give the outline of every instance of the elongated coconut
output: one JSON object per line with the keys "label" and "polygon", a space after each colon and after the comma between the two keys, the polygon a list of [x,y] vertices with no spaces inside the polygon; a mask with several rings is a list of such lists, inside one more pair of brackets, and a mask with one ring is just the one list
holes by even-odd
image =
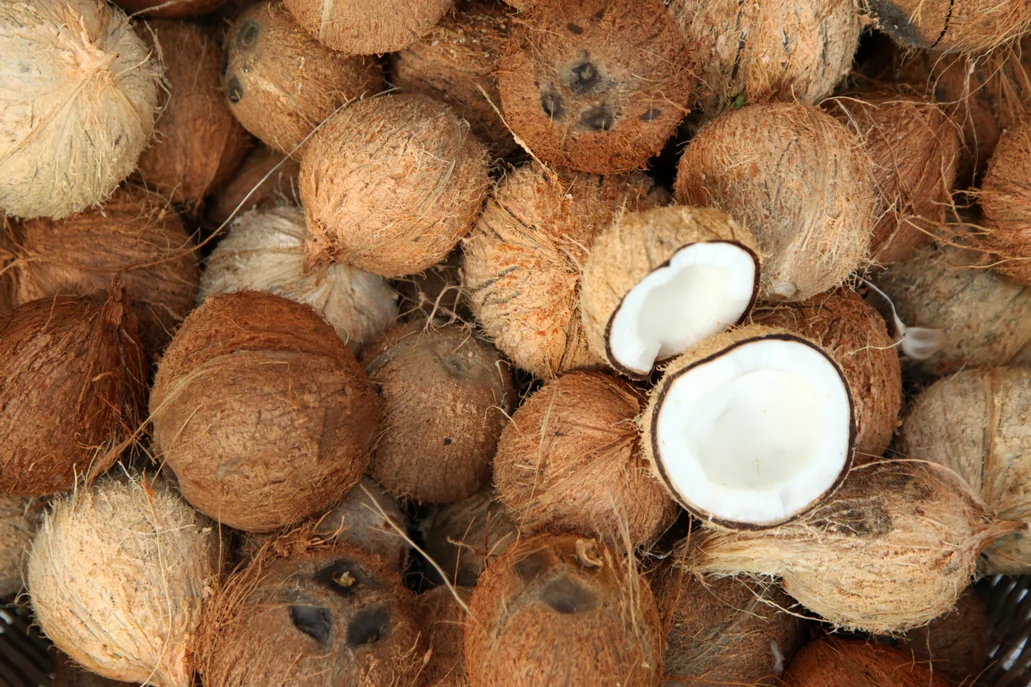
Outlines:
{"label": "elongated coconut", "polygon": [[351,55],[370,55],[393,52],[403,49],[430,31],[452,6],[453,0],[383,0],[377,3],[364,0],[335,0],[329,3],[318,0],[285,0],[286,7],[309,33],[331,49]]}
{"label": "elongated coconut", "polygon": [[257,2],[241,14],[234,22],[226,38],[226,61],[223,67],[223,82],[231,111],[247,130],[276,151],[293,154],[312,130],[344,103],[378,92],[382,87],[382,71],[374,59],[341,54],[321,44],[300,27],[280,2]]}
{"label": "elongated coconut", "polygon": [[30,218],[44,216],[59,218],[101,202],[136,168],[139,156],[151,138],[158,101],[158,82],[162,71],[141,39],[135,34],[124,13],[101,0],[35,0],[31,2],[4,2],[0,11],[0,87],[5,103],[0,119],[0,208],[7,214]]}
{"label": "elongated coconut", "polygon": [[[425,551],[444,572],[450,581],[457,585],[469,587],[475,586],[482,571],[518,539],[518,531],[500,502],[494,499],[493,490],[487,489],[455,503],[436,508],[421,523]],[[434,567],[430,574],[434,579],[438,575]]]}
{"label": "elongated coconut", "polygon": [[585,264],[580,294],[580,311],[590,348],[617,370],[632,377],[648,377],[656,362],[673,357],[706,337],[742,321],[755,302],[760,278],[760,259],[752,233],[719,210],[674,206],[627,213],[616,218],[596,239]]}
{"label": "elongated coconut", "polygon": [[267,292],[310,306],[331,325],[342,340],[356,350],[382,334],[397,316],[397,295],[383,278],[340,264],[326,264],[307,271],[304,266],[304,242],[308,235],[302,210],[294,207],[285,206],[264,210],[254,210],[241,215],[233,224],[230,232],[216,247],[207,260],[200,282],[198,303],[215,294],[251,290]]}
{"label": "elongated coconut", "polygon": [[245,531],[270,531],[332,508],[358,481],[365,470],[378,427],[381,403],[353,354],[329,326],[310,307],[270,294],[249,291],[211,296],[185,320],[161,360],[150,397],[155,449],[176,475],[182,493],[192,505],[222,523]]}
{"label": "elongated coconut", "polygon": [[705,125],[685,149],[679,164],[674,193],[679,203],[718,207],[751,229],[764,259],[760,298],[798,302],[839,285],[868,259],[877,203],[869,161],[845,126],[816,108],[793,102],[750,106],[727,113]]}
{"label": "elongated coconut", "polygon": [[426,687],[471,687],[464,659],[464,643],[465,627],[470,621],[465,610],[458,600],[467,605],[471,598],[472,590],[466,587],[457,587],[454,591],[442,585],[419,595],[416,602],[418,611],[426,636],[426,643],[432,653],[424,671],[424,680]]}
{"label": "elongated coconut", "polygon": [[46,637],[83,667],[111,679],[167,687],[188,687],[193,684],[192,643],[200,621],[203,605],[213,597],[219,572],[220,541],[216,528],[163,482],[144,476],[118,479],[105,478],[89,488],[82,488],[57,498],[41,523],[28,563],[27,583],[34,613]]}
{"label": "elongated coconut", "polygon": [[973,685],[980,676],[989,658],[990,625],[981,601],[972,589],[967,589],[960,597],[954,610],[937,618],[927,625],[910,631],[900,641],[900,646],[910,652],[917,661],[928,663],[935,673],[942,675],[950,684],[961,687]]}
{"label": "elongated coconut", "polygon": [[878,28],[891,36],[896,42],[905,47],[945,52],[985,53],[998,46],[1027,32],[1031,27],[1031,4],[1024,0],[863,0],[862,7],[876,19]]}
{"label": "elongated coconut", "polygon": [[658,612],[648,581],[635,570],[633,556],[628,559],[591,539],[573,535],[545,535],[525,540],[507,550],[480,578],[469,605],[472,620],[465,628],[465,657],[472,687],[527,687],[545,684],[594,685],[637,687],[657,685],[662,674],[663,640]]}
{"label": "elongated coconut", "polygon": [[41,517],[44,504],[40,499],[4,495],[0,494],[0,598],[7,597],[19,591],[23,584],[23,572],[27,558],[28,550],[34,538]]}
{"label": "elongated coconut", "polygon": [[643,210],[662,204],[665,198],[648,177],[638,174],[622,177],[558,172],[554,177],[537,164],[516,169],[498,184],[472,232],[463,243],[464,267],[469,304],[483,330],[513,363],[539,377],[548,378],[567,370],[601,365],[604,360],[590,349],[577,306],[581,272],[596,236],[612,221],[626,211]]}
{"label": "elongated coconut", "polygon": [[421,271],[441,261],[470,230],[488,193],[487,154],[465,123],[445,106],[419,93],[381,97],[358,102],[333,116],[308,142],[301,165],[300,192],[310,232],[308,246],[310,262],[334,260],[384,276],[400,276]]}
{"label": "elongated coconut", "polygon": [[945,679],[925,663],[917,661],[909,652],[883,645],[859,640],[825,636],[806,645],[793,660],[784,677],[785,687],[947,687]]}
{"label": "elongated coconut", "polygon": [[299,205],[298,177],[300,168],[299,162],[262,145],[257,145],[247,155],[232,177],[215,193],[208,207],[207,218],[210,224],[217,228],[238,215],[254,209],[267,209],[283,205]]}
{"label": "elongated coconut", "polygon": [[993,254],[992,269],[1020,284],[1031,284],[1031,246],[1027,245],[1031,240],[1031,187],[1024,172],[1027,158],[1031,153],[1031,119],[1025,119],[1001,135],[982,182],[979,198],[984,214],[986,228],[979,236],[979,244]]}
{"label": "elongated coconut", "polygon": [[209,13],[226,4],[230,0],[114,0],[117,4],[134,14],[138,14],[148,17],[183,18],[197,16]]}
{"label": "elongated coconut", "polygon": [[634,170],[661,151],[691,107],[696,84],[692,54],[671,17],[660,0],[639,0],[630,4],[613,0],[539,0],[522,16],[513,31],[498,73],[500,95],[506,122],[529,150],[544,163],[579,171],[607,174]]}

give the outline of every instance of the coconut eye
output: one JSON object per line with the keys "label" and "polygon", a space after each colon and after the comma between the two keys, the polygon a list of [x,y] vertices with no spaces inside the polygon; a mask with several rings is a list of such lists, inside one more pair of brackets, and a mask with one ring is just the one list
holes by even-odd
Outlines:
{"label": "coconut eye", "polygon": [[585,129],[600,132],[607,132],[612,128],[615,122],[615,115],[607,104],[603,104],[589,108],[582,113],[580,120],[580,126]]}
{"label": "coconut eye", "polygon": [[352,596],[360,587],[379,588],[374,578],[349,560],[340,559],[315,574],[314,578],[316,582],[342,596]]}
{"label": "coconut eye", "polygon": [[227,86],[228,97],[230,101],[235,104],[239,102],[243,94],[242,86],[236,76],[234,76],[229,79]]}
{"label": "coconut eye", "polygon": [[560,614],[573,614],[591,610],[597,605],[596,598],[593,593],[567,578],[563,577],[549,583],[541,592],[541,600]]}
{"label": "coconut eye", "polygon": [[524,582],[533,580],[542,576],[550,567],[550,559],[545,552],[539,551],[533,553],[519,561],[515,566],[515,570],[518,575]]}
{"label": "coconut eye", "polygon": [[562,118],[565,113],[565,108],[561,97],[550,85],[542,89],[540,100],[542,109],[549,118],[553,120]]}
{"label": "coconut eye", "polygon": [[589,60],[589,56],[585,56],[584,60],[571,68],[569,78],[569,85],[572,91],[578,95],[584,94],[592,90],[598,86],[601,81],[601,74],[596,64]]}
{"label": "coconut eye", "polygon": [[649,108],[647,111],[640,115],[639,119],[644,122],[649,122],[654,120],[658,118],[662,114],[662,110],[657,108]]}
{"label": "coconut eye", "polygon": [[390,614],[386,608],[380,606],[360,611],[349,624],[347,632],[347,643],[353,647],[361,646],[375,643],[388,636],[390,628]]}
{"label": "coconut eye", "polygon": [[330,610],[323,607],[301,606],[290,606],[290,613],[291,621],[297,629],[311,637],[321,644],[326,644],[330,636],[332,624],[332,614]]}
{"label": "coconut eye", "polygon": [[260,30],[259,24],[252,20],[248,20],[240,26],[237,36],[237,46],[241,49],[248,49],[256,43]]}

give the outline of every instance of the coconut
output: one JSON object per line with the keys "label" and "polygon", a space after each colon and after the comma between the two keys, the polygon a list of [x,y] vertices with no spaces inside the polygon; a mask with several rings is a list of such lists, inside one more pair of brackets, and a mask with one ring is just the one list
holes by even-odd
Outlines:
{"label": "coconut", "polygon": [[524,145],[543,162],[580,171],[604,174],[628,171],[643,166],[649,158],[659,153],[689,110],[696,84],[692,56],[672,17],[665,10],[660,0],[640,0],[630,3],[607,0],[539,0],[521,18],[510,39],[498,73],[500,95],[506,122]]}
{"label": "coconut", "polygon": [[62,654],[57,654],[52,687],[130,687],[130,683],[121,682],[108,679],[86,671],[80,668]]}
{"label": "coconut", "polygon": [[123,440],[136,430],[139,406],[145,386],[143,355],[138,342],[137,320],[127,305],[124,293],[119,287],[110,297],[103,292],[91,297],[56,296],[32,301],[16,308],[0,322],[0,437],[0,494],[27,496],[52,494],[71,487],[80,475],[91,479],[109,469],[124,447]]}
{"label": "coconut", "polygon": [[258,291],[213,295],[184,321],[161,361],[149,400],[155,449],[177,476],[182,493],[197,509],[234,528],[249,531],[270,531],[332,508],[358,481],[365,470],[379,421],[381,402],[353,355],[327,323],[308,306]]}
{"label": "coconut", "polygon": [[231,112],[250,132],[272,148],[281,152],[293,154],[312,130],[344,103],[381,90],[382,74],[379,65],[371,58],[347,56],[330,49],[317,41],[301,28],[280,2],[259,2],[243,12],[233,23],[226,40],[226,60],[223,66],[223,80]]}
{"label": "coconut", "polygon": [[417,609],[423,625],[427,644],[432,652],[424,670],[424,680],[426,687],[470,687],[463,651],[463,646],[467,617],[462,604],[468,604],[473,590],[465,587],[458,587],[453,591],[446,587],[437,587],[420,595],[417,600]]}
{"label": "coconut", "polygon": [[901,46],[945,52],[984,53],[1031,30],[1031,3],[1023,0],[912,0],[863,0],[864,10],[872,14],[877,22],[877,27],[889,35]]}
{"label": "coconut", "polygon": [[838,286],[867,260],[877,204],[869,161],[845,126],[816,108],[792,102],[750,106],[727,113],[705,125],[685,149],[679,163],[675,191],[678,203],[712,206],[723,210],[752,230],[764,259],[760,297],[772,300],[799,301]]}
{"label": "coconut", "polygon": [[[455,585],[474,587],[481,573],[518,538],[517,529],[498,501],[494,500],[493,492],[488,489],[452,504],[438,508],[430,513],[421,523],[425,551]],[[435,578],[437,572],[434,568],[430,574]]]}
{"label": "coconut", "polygon": [[960,597],[954,610],[934,620],[929,625],[909,631],[902,639],[901,646],[911,652],[917,661],[928,662],[935,673],[939,673],[952,685],[961,687],[973,685],[982,672],[989,658],[989,646],[990,626],[981,601],[972,589],[967,589]]}
{"label": "coconut", "polygon": [[220,242],[208,258],[200,282],[198,303],[214,294],[253,290],[271,293],[310,306],[331,325],[342,340],[354,349],[360,348],[383,333],[397,316],[397,295],[383,278],[340,264],[321,265],[310,271],[304,269],[304,244],[307,234],[303,213],[299,208],[286,206],[263,210],[254,210],[241,215],[233,224],[228,236]]}
{"label": "coconut", "polygon": [[944,224],[947,205],[951,204],[951,191],[955,183],[961,146],[958,129],[939,106],[921,97],[898,91],[883,90],[830,99],[823,107],[859,137],[871,161],[878,202],[876,213],[879,218],[873,231],[871,251],[873,261],[884,266],[904,259],[931,236],[931,230]]}
{"label": "coconut", "polygon": [[139,322],[141,340],[150,356],[156,357],[168,342],[172,332],[193,307],[199,275],[195,246],[179,215],[158,196],[134,187],[126,187],[117,191],[102,207],[57,220],[42,218],[16,223],[11,227],[7,248],[11,261],[7,269],[12,286],[12,306],[57,295],[84,295],[109,288],[116,278],[120,279]]}
{"label": "coconut", "polygon": [[298,180],[300,166],[298,162],[259,144],[246,156],[234,175],[212,198],[207,215],[208,222],[218,228],[240,213],[255,209],[267,209],[283,205],[299,205]]}
{"label": "coconut", "polygon": [[413,321],[394,327],[362,354],[361,361],[370,379],[377,385],[384,405],[383,427],[369,469],[370,474],[394,495],[424,503],[446,504],[458,501],[489,485],[492,459],[516,392],[507,366],[493,347],[478,340],[469,328],[456,325],[437,327],[424,322]]}
{"label": "coconut", "polygon": [[452,6],[453,0],[385,0],[373,3],[363,0],[339,0],[329,3],[318,0],[285,0],[285,5],[303,28],[329,48],[351,55],[370,55],[393,52],[403,49],[430,31]]}
{"label": "coconut", "polygon": [[62,217],[103,201],[134,168],[152,133],[158,101],[159,65],[151,60],[148,48],[135,34],[124,13],[101,0],[36,0],[30,2],[4,2],[0,8],[0,92],[4,93],[5,104],[0,120],[0,157],[3,161],[3,172],[0,176],[0,207],[7,215]]}
{"label": "coconut", "polygon": [[116,4],[135,14],[139,14],[150,17],[181,18],[199,16],[213,11],[226,4],[229,0],[115,0]]}
{"label": "coconut", "polygon": [[7,597],[19,591],[22,587],[24,565],[27,551],[33,539],[42,514],[43,503],[40,499],[11,496],[0,494],[0,598]]}
{"label": "coconut", "polygon": [[759,259],[752,233],[718,210],[677,206],[628,213],[617,218],[596,240],[585,263],[580,298],[580,311],[590,348],[620,372],[635,377],[648,377],[656,361],[671,358],[708,336],[740,322],[754,304],[759,282]]}
{"label": "coconut", "polygon": [[839,289],[800,303],[765,307],[753,313],[753,322],[766,326],[790,331],[816,342],[838,362],[852,392],[856,423],[856,460],[860,462],[881,457],[886,451],[898,425],[902,398],[901,369],[893,341],[880,314],[855,293],[845,289]]}
{"label": "coconut", "polygon": [[528,687],[542,684],[656,686],[662,674],[663,646],[660,621],[649,583],[633,569],[634,557],[627,559],[592,540],[573,535],[545,535],[523,541],[507,550],[485,573],[473,591],[469,615],[476,620],[465,628],[465,656],[471,684],[477,687]]}
{"label": "coconut", "polygon": [[189,656],[203,605],[212,595],[219,570],[220,539],[212,523],[188,506],[182,498],[162,482],[144,476],[127,479],[106,479],[57,498],[41,524],[28,561],[27,584],[36,619],[44,633],[56,646],[85,668],[108,678],[163,687],[190,687],[194,668]]}
{"label": "coconut", "polygon": [[503,353],[517,366],[546,379],[567,370],[602,365],[602,359],[590,349],[576,306],[582,268],[595,237],[614,219],[625,211],[644,210],[661,204],[666,199],[647,176],[636,174],[626,177],[560,173],[553,176],[539,165],[527,165],[516,170],[499,183],[472,233],[463,243],[464,266],[469,304],[481,327]]}
{"label": "coconut", "polygon": [[467,126],[445,106],[419,93],[375,98],[357,103],[333,116],[308,142],[301,165],[300,194],[307,213],[309,261],[336,260],[386,277],[417,273],[441,261],[471,229],[489,189],[486,152]]}
{"label": "coconut", "polygon": [[911,653],[891,647],[859,640],[825,636],[806,645],[791,663],[784,678],[785,687],[947,687],[947,683],[926,664],[915,661]]}
{"label": "coconut", "polygon": [[979,196],[987,226],[979,236],[981,247],[994,254],[992,269],[1020,284],[1031,284],[1031,233],[1031,187],[1027,185],[1025,169],[1027,157],[1031,154],[1031,119],[1026,119],[1003,133],[994,152],[983,180]]}

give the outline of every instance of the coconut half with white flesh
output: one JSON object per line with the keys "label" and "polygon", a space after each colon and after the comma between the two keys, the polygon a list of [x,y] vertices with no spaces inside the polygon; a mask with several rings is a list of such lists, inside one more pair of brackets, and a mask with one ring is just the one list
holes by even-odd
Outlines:
{"label": "coconut half with white flesh", "polygon": [[855,440],[854,408],[850,389],[841,368],[826,351],[807,339],[781,330],[751,325],[714,336],[670,363],[653,391],[643,420],[644,444],[657,475],[680,505],[706,522],[726,528],[747,529],[770,527],[792,520],[835,491],[852,465]]}
{"label": "coconut half with white flesh", "polygon": [[728,215],[716,209],[674,206],[622,214],[597,238],[585,266],[580,297],[581,313],[590,346],[616,369],[630,377],[647,378],[656,362],[678,355],[705,338],[741,322],[753,306],[758,290],[760,262],[757,246],[750,232]]}

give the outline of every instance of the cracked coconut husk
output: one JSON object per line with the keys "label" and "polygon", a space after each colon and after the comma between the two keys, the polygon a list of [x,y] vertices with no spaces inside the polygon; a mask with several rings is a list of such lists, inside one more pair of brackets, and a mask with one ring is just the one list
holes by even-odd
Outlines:
{"label": "cracked coconut husk", "polygon": [[408,46],[430,31],[452,6],[454,0],[379,0],[373,3],[366,0],[285,0],[285,5],[301,26],[322,43],[332,49],[350,55],[372,55],[395,52]]}
{"label": "cracked coconut husk", "polygon": [[783,683],[787,687],[947,687],[946,681],[927,664],[917,661],[910,652],[868,641],[827,636],[812,641],[800,650],[786,672]]}
{"label": "cracked coconut husk", "polygon": [[[427,555],[436,562],[453,584],[473,588],[483,571],[518,539],[518,531],[500,502],[494,499],[493,489],[486,489],[458,502],[435,509],[419,523]],[[429,574],[434,581],[441,582],[438,571],[434,568]]]}
{"label": "cracked coconut husk", "polygon": [[878,28],[892,37],[896,42],[905,47],[942,52],[984,53],[1025,33],[1031,28],[1031,4],[1026,0],[862,0],[861,8],[876,19]]}

